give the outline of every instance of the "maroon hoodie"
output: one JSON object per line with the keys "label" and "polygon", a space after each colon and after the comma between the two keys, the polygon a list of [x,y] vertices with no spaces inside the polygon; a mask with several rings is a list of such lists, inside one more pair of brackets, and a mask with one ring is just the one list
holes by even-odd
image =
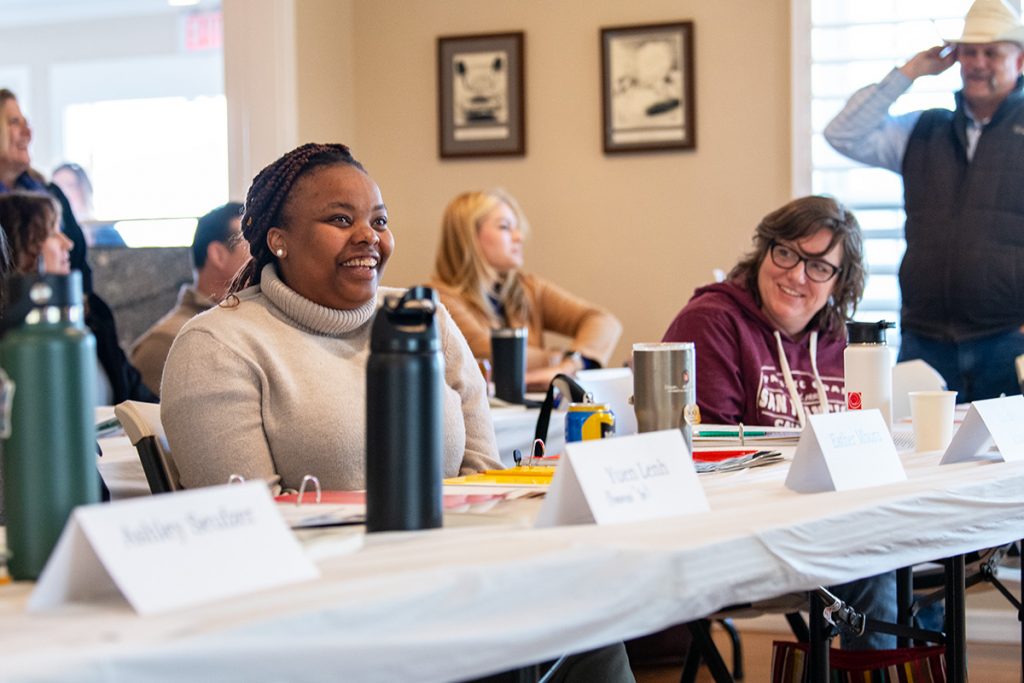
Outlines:
{"label": "maroon hoodie", "polygon": [[[725,282],[698,288],[691,299],[672,322],[662,340],[668,342],[692,341],[696,345],[697,399],[703,423],[781,426],[801,426],[779,359],[778,341],[774,335],[776,328],[760,309],[747,289],[735,282]],[[812,365],[809,346],[813,335],[808,331],[794,339],[779,331],[793,381],[793,387],[803,403],[804,412],[821,413],[818,385]],[[817,337],[817,370],[831,413],[844,408],[843,336],[822,334]]]}

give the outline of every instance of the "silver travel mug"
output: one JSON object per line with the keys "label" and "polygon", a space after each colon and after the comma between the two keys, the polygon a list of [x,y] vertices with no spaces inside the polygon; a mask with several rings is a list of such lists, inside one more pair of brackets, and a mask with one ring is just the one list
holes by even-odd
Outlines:
{"label": "silver travel mug", "polygon": [[633,400],[639,433],[677,428],[682,430],[688,448],[692,449],[692,423],[696,418],[696,393],[695,348],[693,342],[674,342],[670,343],[638,343],[633,346],[634,393]]}

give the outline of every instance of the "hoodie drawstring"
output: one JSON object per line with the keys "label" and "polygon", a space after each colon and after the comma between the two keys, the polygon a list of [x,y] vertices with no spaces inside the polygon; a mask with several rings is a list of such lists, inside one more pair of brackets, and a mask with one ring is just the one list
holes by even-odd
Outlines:
{"label": "hoodie drawstring", "polygon": [[[782,340],[779,331],[774,331],[779,357],[780,368],[783,374],[783,378],[791,400],[795,408],[799,422],[802,427],[806,426],[806,417],[803,403],[797,391],[784,349]],[[822,413],[827,413],[829,408],[825,388],[818,372],[816,360],[817,332],[812,330],[809,341],[809,349],[812,371]]]}
{"label": "hoodie drawstring", "polygon": [[827,414],[829,411],[829,406],[827,394],[823,381],[821,380],[816,361],[817,341],[818,331],[812,331],[809,343],[809,350],[811,365],[820,406],[821,407],[820,414]]}

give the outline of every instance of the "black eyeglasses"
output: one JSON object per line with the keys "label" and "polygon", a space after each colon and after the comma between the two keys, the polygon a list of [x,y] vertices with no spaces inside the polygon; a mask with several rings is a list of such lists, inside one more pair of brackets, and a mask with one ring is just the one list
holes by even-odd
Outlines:
{"label": "black eyeglasses", "polygon": [[812,281],[820,283],[828,282],[840,272],[841,268],[821,259],[805,257],[794,249],[772,240],[769,249],[770,256],[773,263],[780,268],[790,270],[803,262],[806,276]]}

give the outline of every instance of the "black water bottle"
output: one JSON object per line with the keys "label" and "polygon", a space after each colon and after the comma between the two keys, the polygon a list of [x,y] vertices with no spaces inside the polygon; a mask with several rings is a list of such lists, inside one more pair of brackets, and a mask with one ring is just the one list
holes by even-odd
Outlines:
{"label": "black water bottle", "polygon": [[366,483],[367,528],[368,532],[436,528],[442,526],[443,362],[435,317],[437,302],[434,292],[426,287],[413,287],[401,297],[386,297],[372,324],[367,376]]}

